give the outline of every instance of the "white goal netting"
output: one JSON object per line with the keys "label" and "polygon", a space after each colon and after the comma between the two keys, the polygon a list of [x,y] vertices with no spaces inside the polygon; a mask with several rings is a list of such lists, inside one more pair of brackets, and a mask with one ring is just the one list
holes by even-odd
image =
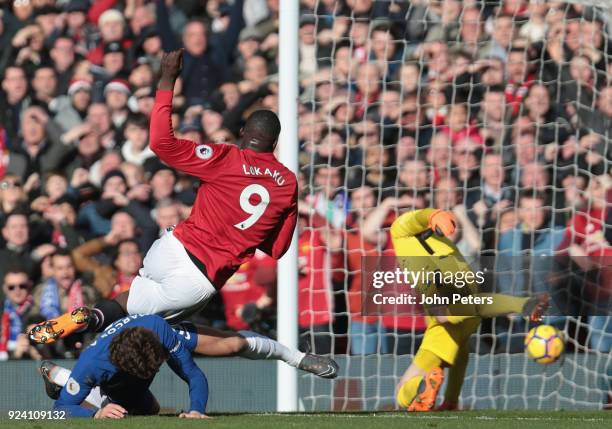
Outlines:
{"label": "white goal netting", "polygon": [[[459,249],[476,263],[483,257],[495,259],[503,251],[525,265],[542,256],[554,262],[556,276],[518,275],[528,269],[522,264],[510,283],[513,293],[526,293],[554,287],[566,297],[558,316],[547,320],[565,333],[567,351],[561,361],[548,366],[537,365],[526,358],[522,343],[529,325],[518,319],[485,320],[471,340],[471,356],[461,396],[462,408],[602,408],[608,403],[612,371],[612,318],[582,315],[582,303],[611,294],[612,229],[611,166],[612,110],[611,13],[605,1],[568,2],[537,0],[486,1],[432,0],[301,0],[300,57],[301,106],[299,125],[302,195],[300,213],[300,336],[315,352],[341,355],[342,376],[332,384],[305,377],[300,380],[300,394],[304,409],[385,409],[394,407],[394,387],[421,342],[425,322],[419,317],[362,317],[360,305],[361,256],[392,253],[387,231],[395,216],[407,210],[430,207],[453,210],[460,222]],[[610,313],[609,305],[597,314]]]}

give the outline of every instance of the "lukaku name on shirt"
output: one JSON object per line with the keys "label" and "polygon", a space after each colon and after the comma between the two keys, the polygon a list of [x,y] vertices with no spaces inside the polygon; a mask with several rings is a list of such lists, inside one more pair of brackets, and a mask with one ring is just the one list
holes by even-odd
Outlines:
{"label": "lukaku name on shirt", "polygon": [[256,176],[267,175],[271,177],[275,181],[278,186],[284,186],[285,180],[278,170],[271,170],[268,168],[263,169],[259,167],[255,166],[247,165],[243,164],[242,166],[245,176]]}

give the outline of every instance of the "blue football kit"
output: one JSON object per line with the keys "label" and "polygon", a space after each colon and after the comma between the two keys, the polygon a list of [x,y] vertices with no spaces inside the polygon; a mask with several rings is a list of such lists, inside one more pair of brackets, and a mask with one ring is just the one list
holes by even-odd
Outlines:
{"label": "blue football kit", "polygon": [[208,383],[205,375],[193,360],[192,353],[197,344],[197,333],[193,325],[185,322],[174,329],[163,319],[156,315],[131,315],[117,321],[107,327],[81,355],[59,397],[54,406],[56,410],[65,410],[68,415],[75,417],[93,417],[97,410],[80,406],[94,387],[99,386],[110,402],[120,404],[131,414],[150,414],[156,401],[149,389],[154,377],[144,380],[122,372],[109,361],[111,340],[117,335],[127,328],[142,327],[153,331],[169,354],[168,364],[173,371],[189,385],[190,411],[205,412],[208,396]]}

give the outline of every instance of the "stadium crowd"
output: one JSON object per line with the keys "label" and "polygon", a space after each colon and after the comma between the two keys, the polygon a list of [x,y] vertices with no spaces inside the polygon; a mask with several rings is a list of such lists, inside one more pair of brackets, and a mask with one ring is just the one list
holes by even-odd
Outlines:
{"label": "stadium crowd", "polygon": [[[527,265],[539,256],[555,256],[558,273],[573,273],[573,286],[590,293],[612,292],[608,257],[612,257],[612,189],[610,140],[612,136],[612,50],[609,24],[597,9],[558,1],[530,0],[485,1],[467,0],[303,0],[299,23],[300,85],[299,142],[300,157],[299,282],[299,323],[303,339],[318,353],[413,353],[425,326],[423,317],[374,317],[361,315],[361,256],[393,253],[387,229],[401,211],[432,206],[453,211],[461,225],[455,240],[467,257],[514,255]],[[194,180],[162,164],[148,147],[149,122],[162,52],[184,47],[184,68],[174,99],[173,125],[179,138],[235,145],[245,117],[256,108],[278,109],[279,0],[21,0],[0,2],[0,222],[2,229],[0,249],[1,313],[0,358],[74,357],[87,339],[77,338],[50,346],[31,347],[24,332],[33,324],[128,289],[145,253],[160,232],[186,218],[195,199]],[[260,252],[221,289],[220,298],[197,316],[201,323],[274,332],[276,261]],[[612,342],[612,319],[592,316],[581,324],[581,346],[609,353]],[[505,289],[517,293],[547,289],[551,280],[536,277],[526,282],[511,282]],[[509,332],[521,322],[502,320],[484,330]],[[511,347],[511,342],[489,343],[493,351]]]}

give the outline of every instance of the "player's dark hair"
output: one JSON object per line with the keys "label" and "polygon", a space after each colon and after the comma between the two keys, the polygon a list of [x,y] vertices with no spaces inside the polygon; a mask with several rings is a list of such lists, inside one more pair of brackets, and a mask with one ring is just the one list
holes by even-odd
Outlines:
{"label": "player's dark hair", "polygon": [[151,330],[142,327],[126,328],[112,339],[109,349],[109,359],[111,363],[117,367],[120,371],[144,380],[150,379],[158,372],[160,367],[168,359],[168,351],[164,348],[157,335]]}
{"label": "player's dark hair", "polygon": [[274,147],[281,130],[281,124],[276,114],[269,110],[262,109],[254,112],[247,119],[244,129],[244,136],[260,140],[259,150],[270,152],[274,150]]}

